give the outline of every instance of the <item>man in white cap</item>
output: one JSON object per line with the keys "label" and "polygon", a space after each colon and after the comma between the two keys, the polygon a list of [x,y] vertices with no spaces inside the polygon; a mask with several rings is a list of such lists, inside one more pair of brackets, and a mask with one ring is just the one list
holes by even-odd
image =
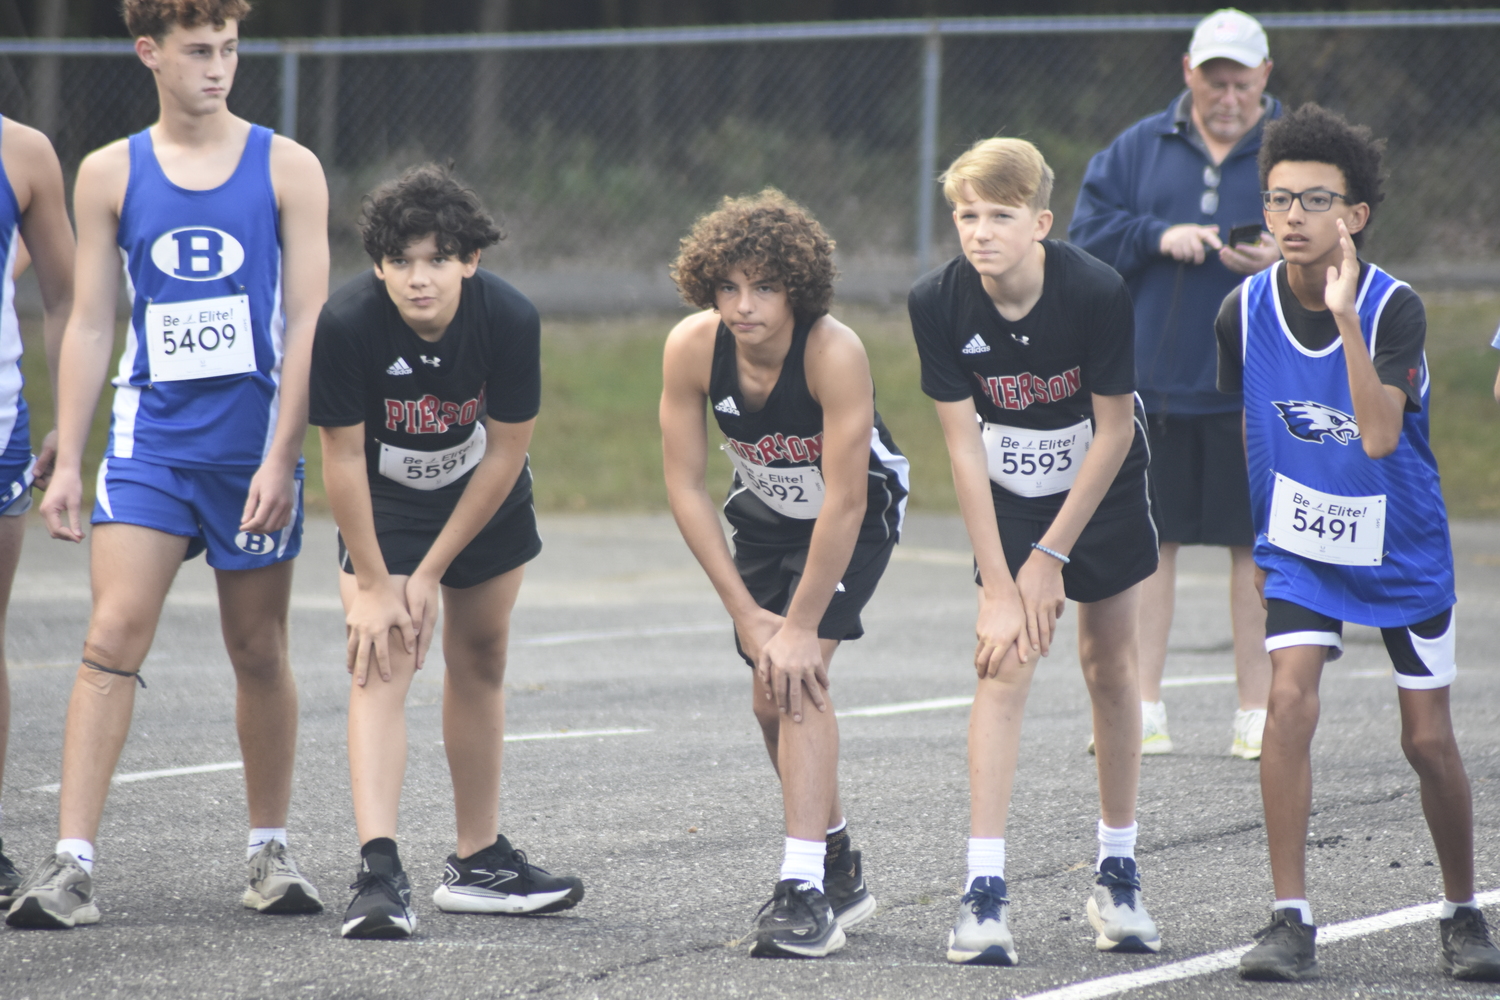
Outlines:
{"label": "man in white cap", "polygon": [[1159,570],[1143,584],[1140,665],[1144,755],[1172,752],[1160,690],[1173,613],[1178,549],[1185,544],[1227,546],[1231,554],[1230,595],[1239,704],[1230,753],[1258,760],[1270,681],[1270,661],[1262,646],[1264,614],[1254,587],[1249,493],[1241,442],[1241,399],[1216,392],[1216,355],[1213,325],[1222,298],[1246,276],[1270,266],[1280,256],[1273,242],[1261,234],[1261,198],[1256,162],[1263,124],[1281,113],[1280,103],[1264,93],[1272,67],[1265,31],[1255,19],[1233,8],[1215,11],[1199,23],[1181,63],[1186,89],[1166,109],[1135,124],[1089,162],[1069,230],[1068,239],[1117,269],[1126,280],[1135,303],[1137,384],[1148,419],[1154,506],[1161,544]]}

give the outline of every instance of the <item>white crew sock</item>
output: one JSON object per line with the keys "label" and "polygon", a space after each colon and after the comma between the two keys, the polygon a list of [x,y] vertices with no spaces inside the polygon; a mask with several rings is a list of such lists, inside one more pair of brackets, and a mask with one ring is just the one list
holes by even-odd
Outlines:
{"label": "white crew sock", "polygon": [[1273,911],[1284,909],[1294,909],[1299,912],[1302,923],[1309,925],[1313,924],[1309,902],[1305,899],[1276,899],[1273,904]]}
{"label": "white crew sock", "polygon": [[831,837],[847,828],[847,818],[842,818],[836,826],[827,829],[826,835]]}
{"label": "white crew sock", "polygon": [[57,842],[55,853],[59,854],[66,853],[71,854],[82,868],[88,873],[92,873],[95,856],[93,845],[89,841],[78,839],[62,839]]}
{"label": "white crew sock", "polygon": [[965,886],[966,893],[978,877],[1004,877],[1005,859],[1005,838],[980,838],[970,837],[968,841],[967,858],[968,877]]}
{"label": "white crew sock", "polygon": [[1440,919],[1452,919],[1455,915],[1457,909],[1461,907],[1473,908],[1478,909],[1477,900],[1472,898],[1466,902],[1454,902],[1444,898],[1441,905]]}
{"label": "white crew sock", "polygon": [[1099,850],[1096,869],[1109,857],[1129,858],[1133,860],[1138,831],[1138,823],[1132,823],[1129,827],[1116,829],[1107,826],[1102,818],[1097,823],[1097,835]]}
{"label": "white crew sock", "polygon": [[288,846],[286,828],[252,828],[249,833],[247,845],[247,859],[252,858],[267,844],[272,840],[279,840],[284,847]]}
{"label": "white crew sock", "polygon": [[827,847],[826,842],[810,841],[787,837],[785,841],[785,851],[780,876],[781,880],[794,879],[800,881],[812,882],[819,891],[823,890],[824,863]]}

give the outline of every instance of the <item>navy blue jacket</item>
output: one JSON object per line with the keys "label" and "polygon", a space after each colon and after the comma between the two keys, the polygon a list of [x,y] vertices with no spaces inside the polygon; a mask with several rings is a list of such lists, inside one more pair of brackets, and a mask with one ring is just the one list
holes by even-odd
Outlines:
{"label": "navy blue jacket", "polygon": [[1192,415],[1233,412],[1242,408],[1240,396],[1219,393],[1216,388],[1217,355],[1214,322],[1225,296],[1243,280],[1210,252],[1203,265],[1183,264],[1159,254],[1160,238],[1168,226],[1185,223],[1217,226],[1226,242],[1230,227],[1263,221],[1257,161],[1264,121],[1281,115],[1280,102],[1268,97],[1265,115],[1220,164],[1219,203],[1216,213],[1202,214],[1200,200],[1205,189],[1204,168],[1213,163],[1188,120],[1190,96],[1186,91],[1164,110],[1137,123],[1089,161],[1068,233],[1069,240],[1115,268],[1125,279],[1133,299],[1136,319],[1136,360],[1138,388],[1147,412]]}

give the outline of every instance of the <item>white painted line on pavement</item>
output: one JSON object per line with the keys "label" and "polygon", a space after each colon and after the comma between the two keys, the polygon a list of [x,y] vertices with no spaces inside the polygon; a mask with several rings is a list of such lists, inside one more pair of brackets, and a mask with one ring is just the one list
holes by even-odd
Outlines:
{"label": "white painted line on pavement", "polygon": [[836,712],[836,717],[861,717],[882,716],[969,706],[974,698],[971,694],[965,696],[855,708]]}
{"label": "white painted line on pavement", "polygon": [[[610,736],[649,733],[654,730],[643,728],[628,728],[624,729],[580,730],[508,735],[503,738],[505,742],[513,742]],[[445,745],[445,741],[437,741],[435,745],[441,746]]]}
{"label": "white painted line on pavement", "polygon": [[1177,687],[1231,683],[1235,683],[1236,677],[1232,674],[1225,675],[1193,675],[1166,677],[1161,680],[1161,687]]}
{"label": "white painted line on pavement", "polygon": [[693,635],[729,631],[732,627],[731,623],[725,622],[690,624],[559,633],[524,637],[513,640],[513,646],[549,646],[616,639],[679,635]]}
{"label": "white painted line on pavement", "polygon": [[[114,775],[112,784],[123,784],[168,777],[242,769],[244,764],[240,761],[147,771]],[[55,793],[60,790],[60,784],[55,783],[36,787],[29,790]]]}
{"label": "white painted line on pavement", "polygon": [[[1022,997],[1016,1000],[1095,1000],[1140,988],[1209,974],[1237,966],[1239,957],[1253,946],[1246,945],[1155,967],[1079,983]],[[1318,942],[1321,946],[1431,919],[1437,919],[1441,904],[1429,902],[1372,916],[1318,928]],[[1492,890],[1475,896],[1480,907],[1500,903],[1500,890]]]}

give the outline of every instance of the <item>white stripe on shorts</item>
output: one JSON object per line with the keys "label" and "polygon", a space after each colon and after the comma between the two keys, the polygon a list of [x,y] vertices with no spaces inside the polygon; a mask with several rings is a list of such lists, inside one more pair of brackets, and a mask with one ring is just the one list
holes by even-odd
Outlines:
{"label": "white stripe on shorts", "polygon": [[1268,636],[1264,642],[1267,653],[1280,649],[1304,645],[1328,646],[1327,663],[1341,658],[1343,652],[1342,639],[1337,632],[1309,631],[1299,631]]}

